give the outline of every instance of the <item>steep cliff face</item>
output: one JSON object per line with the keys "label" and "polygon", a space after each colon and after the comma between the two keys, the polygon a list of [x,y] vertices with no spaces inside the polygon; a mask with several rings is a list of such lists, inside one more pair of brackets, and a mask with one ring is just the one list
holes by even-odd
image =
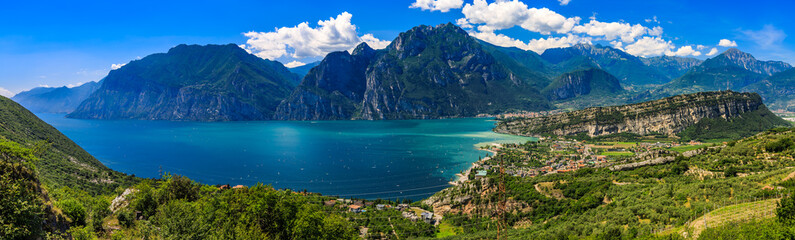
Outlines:
{"label": "steep cliff face", "polygon": [[353,118],[362,102],[367,83],[365,74],[368,66],[377,53],[365,43],[361,43],[350,55],[347,51],[330,53],[323,61],[309,71],[302,82],[287,99],[282,102],[277,109],[275,118],[282,120],[348,120]]}
{"label": "steep cliff face", "polygon": [[484,49],[480,42],[470,36],[462,29],[452,24],[444,24],[436,26],[420,26],[400,34],[386,49],[374,51],[365,44],[361,45],[351,54],[340,52],[330,54],[306,76],[301,84],[278,108],[275,118],[289,120],[390,119],[426,119],[450,117],[469,117],[484,113],[491,114],[509,110],[540,110],[549,108],[549,104],[535,86],[546,86],[549,80],[542,76],[525,72],[517,74]]}
{"label": "steep cliff face", "polygon": [[21,92],[13,97],[11,99],[33,112],[40,113],[69,113],[75,110],[81,102],[88,98],[91,94],[99,88],[100,83],[96,82],[89,82],[79,86],[70,88],[65,86],[56,88],[52,87],[45,87],[35,88],[28,91]]}
{"label": "steep cliff face", "polygon": [[[641,135],[656,134],[674,135],[699,122],[703,119],[730,119],[742,117],[747,117],[745,113],[758,113],[767,118],[776,118],[770,122],[786,124],[768,110],[762,102],[760,96],[754,93],[740,93],[729,91],[722,92],[707,92],[676,96],[642,103],[621,106],[588,108],[582,110],[538,118],[513,120],[500,122],[494,130],[498,132],[523,135],[572,135],[585,134],[592,137],[601,136],[618,133],[633,133]],[[763,130],[770,126],[758,126]]]}
{"label": "steep cliff face", "polygon": [[109,119],[181,120],[206,121],[266,120],[271,118],[276,107],[294,88],[297,76],[291,73],[281,63],[261,59],[244,51],[234,44],[227,45],[180,45],[171,49],[168,53],[154,54],[137,61],[133,61],[121,68],[110,72],[99,89],[87,99],[72,113],[68,117],[76,118]]}
{"label": "steep cliff face", "polygon": [[564,74],[555,79],[551,84],[541,92],[551,101],[568,99],[583,95],[602,95],[616,93],[623,91],[618,79],[603,70],[597,69],[587,69]]}

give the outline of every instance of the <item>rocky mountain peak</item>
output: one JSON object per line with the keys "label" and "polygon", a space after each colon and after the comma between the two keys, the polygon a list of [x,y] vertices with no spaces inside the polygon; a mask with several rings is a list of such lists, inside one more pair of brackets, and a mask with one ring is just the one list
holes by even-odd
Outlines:
{"label": "rocky mountain peak", "polygon": [[753,60],[757,60],[751,54],[743,52],[736,48],[730,48],[723,53],[720,55],[722,55],[730,60],[734,62],[747,62]]}
{"label": "rocky mountain peak", "polygon": [[367,43],[363,42],[360,44],[352,51],[352,55],[361,56],[369,56],[373,55],[376,51],[370,47]]}
{"label": "rocky mountain peak", "polygon": [[708,66],[719,66],[734,65],[758,74],[771,75],[788,69],[793,67],[786,63],[778,61],[759,61],[752,55],[735,48],[731,48],[714,58],[708,60]]}
{"label": "rocky mountain peak", "polygon": [[444,40],[449,44],[459,45],[468,42],[477,42],[472,38],[470,37],[466,31],[451,23],[434,26],[420,25],[400,34],[387,48],[391,51],[398,51],[400,59],[410,56],[415,56],[424,50],[429,45],[436,45],[441,43],[428,40],[431,38],[440,40]]}

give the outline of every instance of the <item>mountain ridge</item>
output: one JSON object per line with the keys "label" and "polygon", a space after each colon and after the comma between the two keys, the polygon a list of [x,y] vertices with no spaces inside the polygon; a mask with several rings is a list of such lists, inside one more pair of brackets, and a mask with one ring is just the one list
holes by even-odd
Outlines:
{"label": "mountain ridge", "polygon": [[[366,55],[366,61],[340,61],[346,64],[335,69],[358,69],[340,77],[338,81],[359,83],[355,92],[324,85],[311,91],[307,85],[316,85],[317,79],[336,78],[323,70],[347,53],[332,53],[310,72],[296,91],[280,105],[276,118],[295,120],[344,119],[423,119],[453,117],[471,117],[481,114],[492,114],[511,109],[528,110],[549,109],[548,103],[532,85],[545,84],[549,80],[543,77],[526,73],[517,75],[498,61],[475,39],[462,29],[449,23],[435,26],[419,26],[402,33],[383,50],[358,47],[351,56]],[[360,100],[358,93],[364,88]],[[314,105],[306,103],[319,103]]]}
{"label": "mountain ridge", "polygon": [[12,97],[11,99],[21,104],[31,111],[41,113],[58,113],[65,114],[73,111],[86,99],[101,86],[101,82],[93,82],[93,81],[74,87],[40,87],[21,92]]}
{"label": "mountain ridge", "polygon": [[[691,126],[701,123],[703,119],[722,119],[729,120],[745,118],[755,118],[759,116],[767,122],[754,126],[756,131],[763,131],[778,125],[790,125],[787,122],[777,117],[766,108],[760,96],[755,93],[741,93],[730,91],[705,92],[675,96],[646,102],[626,105],[606,107],[594,107],[581,110],[537,118],[509,120],[500,122],[495,129],[496,132],[520,135],[545,135],[549,134],[562,136],[583,135],[590,137],[597,137],[614,134],[629,133],[640,135],[660,134],[673,136],[687,129]],[[755,116],[745,116],[751,112]]]}
{"label": "mountain ridge", "polygon": [[295,86],[298,77],[280,63],[259,58],[248,53],[234,44],[220,45],[189,45],[181,44],[164,53],[152,54],[140,60],[133,61],[119,69],[111,71],[100,88],[87,99],[73,112],[66,116],[72,118],[105,119],[126,119],[204,121],[268,120],[272,118],[273,112],[281,100],[289,94]]}

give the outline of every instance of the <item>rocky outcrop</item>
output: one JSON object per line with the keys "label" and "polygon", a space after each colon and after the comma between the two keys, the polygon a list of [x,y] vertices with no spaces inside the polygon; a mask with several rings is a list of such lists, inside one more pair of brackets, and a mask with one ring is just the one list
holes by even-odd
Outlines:
{"label": "rocky outcrop", "polygon": [[676,96],[642,103],[621,106],[588,108],[582,110],[536,118],[501,121],[495,129],[497,132],[521,135],[573,135],[584,134],[591,137],[601,136],[619,133],[632,133],[641,135],[656,134],[674,135],[706,118],[718,118],[729,119],[739,117],[743,114],[756,111],[769,111],[762,102],[760,96],[754,93],[741,93],[731,91],[707,92]]}
{"label": "rocky outcrop", "polygon": [[103,81],[103,85],[67,117],[73,118],[110,119],[179,120],[204,121],[266,120],[271,118],[277,106],[294,88],[297,75],[291,73],[280,63],[262,59],[248,53],[234,44],[226,45],[180,45],[164,53],[151,55],[139,60],[133,61],[119,69],[111,71]]}
{"label": "rocky outcrop", "polygon": [[720,55],[716,58],[725,58],[725,61],[729,62],[733,64],[755,73],[770,76],[776,73],[792,68],[792,66],[784,62],[778,61],[760,61],[754,58],[751,54],[743,52],[735,48],[731,48]]}

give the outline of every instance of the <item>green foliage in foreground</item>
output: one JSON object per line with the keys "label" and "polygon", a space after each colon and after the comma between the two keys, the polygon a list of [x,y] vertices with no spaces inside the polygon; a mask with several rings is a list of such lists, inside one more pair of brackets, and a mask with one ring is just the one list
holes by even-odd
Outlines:
{"label": "green foliage in foreground", "polygon": [[[322,211],[318,205],[309,204],[305,196],[293,192],[276,190],[268,186],[258,185],[248,188],[228,190],[219,190],[212,186],[198,184],[185,177],[166,175],[166,180],[161,182],[146,181],[134,186],[138,191],[130,196],[130,207],[121,210],[115,214],[121,225],[125,227],[118,234],[129,237],[140,238],[191,239],[348,239],[356,238],[358,234],[354,226],[340,216]],[[140,220],[130,219],[133,212],[140,212],[144,219]]]}
{"label": "green foliage in foreground", "polygon": [[36,165],[40,181],[50,187],[65,187],[78,188],[95,194],[108,193],[120,186],[128,186],[137,181],[135,177],[111,170],[105,166],[83,149],[53,127],[41,120],[32,113],[8,98],[0,97],[0,138],[18,144],[22,147],[36,152]]}
{"label": "green foliage in foreground", "polygon": [[776,218],[760,220],[756,220],[740,223],[728,224],[714,228],[707,229],[701,233],[698,239],[704,239],[708,240],[715,239],[780,239],[795,239],[795,194],[790,194],[790,196],[781,199],[777,206],[776,213]]}
{"label": "green foliage in foreground", "polygon": [[0,236],[4,236],[10,239],[20,239],[33,238],[40,235],[42,228],[42,221],[44,213],[43,204],[43,199],[40,198],[37,188],[38,183],[34,172],[30,168],[31,161],[35,160],[31,150],[20,147],[18,144],[0,139]]}
{"label": "green foliage in foreground", "polygon": [[[642,167],[625,171],[611,171],[605,168],[584,169],[574,172],[553,174],[530,178],[506,176],[508,198],[516,203],[510,204],[531,211],[509,210],[507,218],[511,226],[522,228],[512,230],[511,239],[677,239],[682,237],[677,234],[657,235],[658,230],[680,227],[714,209],[737,202],[765,198],[787,193],[795,189],[795,179],[781,180],[793,173],[795,147],[788,142],[795,137],[795,129],[782,129],[769,130],[762,134],[732,142],[722,146],[708,148],[703,153],[690,157],[679,156],[675,161],[666,164]],[[496,189],[497,179],[490,175],[484,181],[445,190],[444,194],[454,197],[471,196],[473,205],[479,206],[497,201],[496,194],[477,194],[489,189]],[[456,239],[494,238],[494,231],[468,231],[466,223],[451,222],[453,226],[461,226],[465,234],[455,236]],[[537,191],[533,186],[543,182],[554,183],[554,189],[562,193],[565,198],[557,199]],[[795,207],[784,207],[779,210],[779,216],[795,216]],[[789,231],[787,227],[769,226],[770,232],[782,236]],[[476,217],[490,217],[492,212],[475,209]],[[727,234],[706,239],[736,239]],[[766,239],[768,233],[760,232],[756,239]],[[782,206],[794,205],[795,201],[782,201]],[[747,234],[754,233],[748,229]]]}

